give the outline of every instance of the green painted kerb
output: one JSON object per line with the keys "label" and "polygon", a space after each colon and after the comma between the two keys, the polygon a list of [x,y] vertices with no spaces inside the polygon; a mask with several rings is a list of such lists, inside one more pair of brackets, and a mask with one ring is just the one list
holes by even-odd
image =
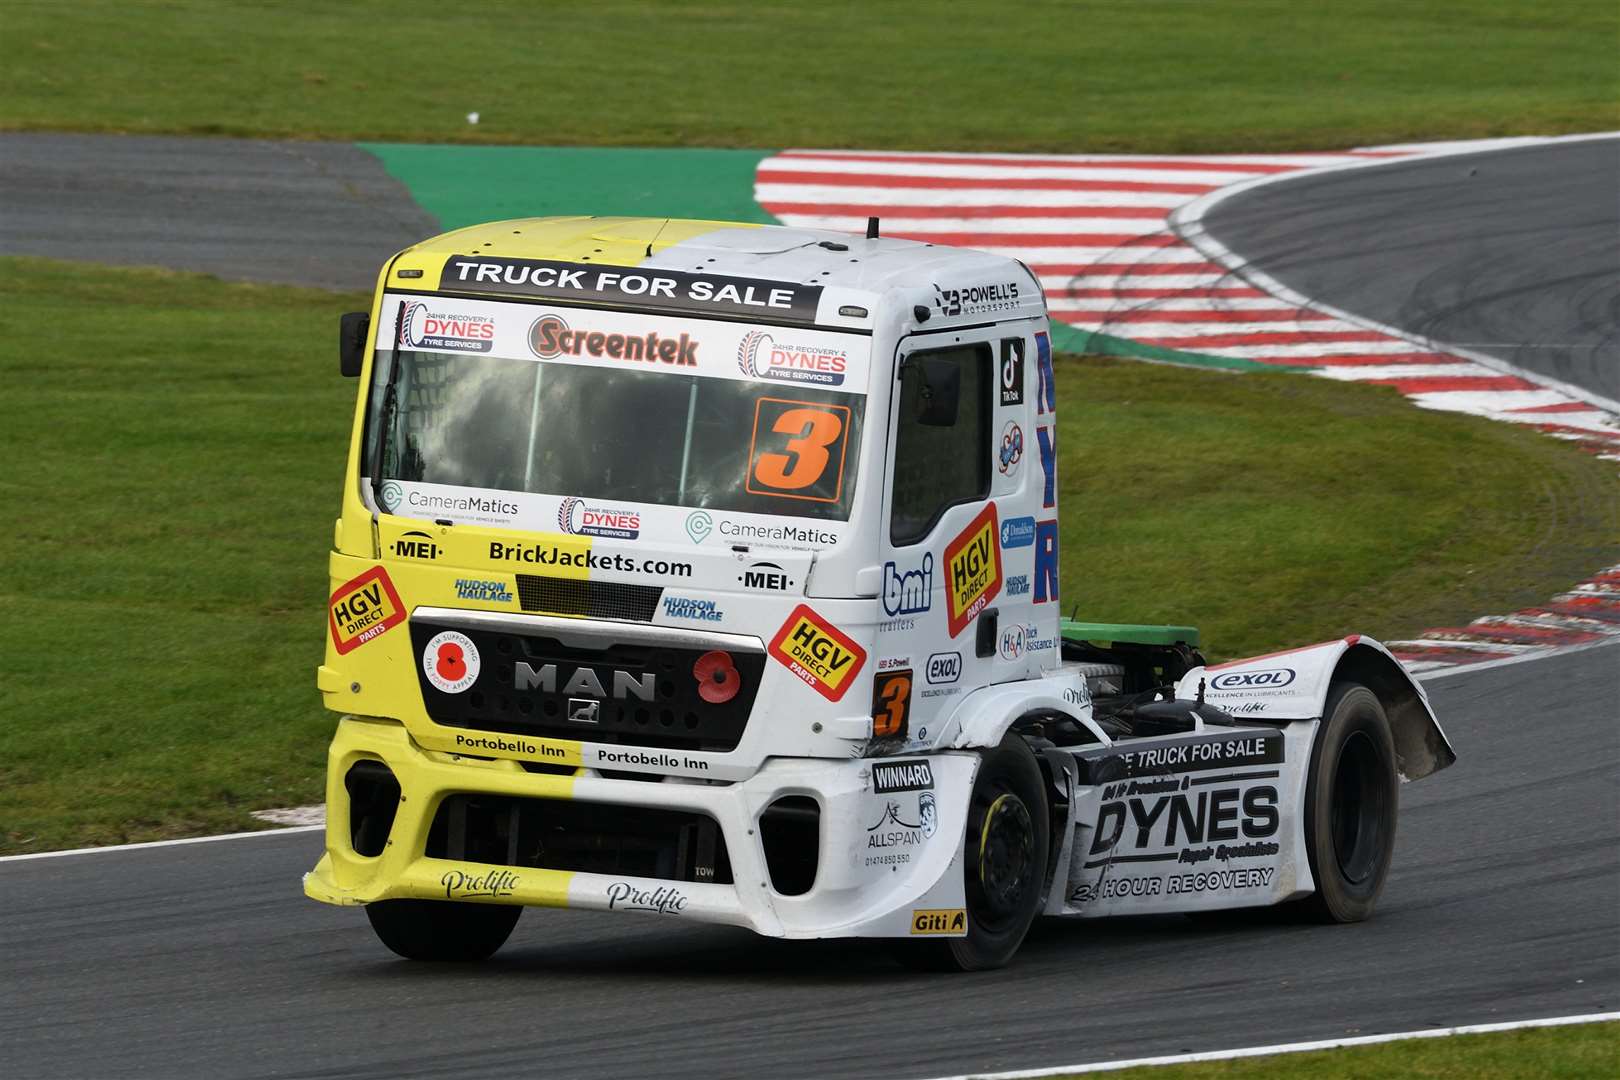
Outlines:
{"label": "green painted kerb", "polygon": [[1145,344],[1119,337],[1060,324],[1052,321],[1053,346],[1060,351],[1127,358],[1235,371],[1290,371],[1301,370],[1291,366],[1262,363],[1240,358],[1210,355]]}
{"label": "green painted kerb", "polygon": [[1156,626],[1150,625],[1089,623],[1063,618],[1060,622],[1060,634],[1066,640],[1159,645],[1172,645],[1183,643],[1196,647],[1200,642],[1197,628],[1185,626]]}
{"label": "green painted kerb", "polygon": [[758,162],[775,151],[760,150],[509,147],[362,143],[360,147],[378,157],[387,169],[446,230],[502,219],[552,215],[579,215],[673,217],[775,223],[753,200],[754,173]]}

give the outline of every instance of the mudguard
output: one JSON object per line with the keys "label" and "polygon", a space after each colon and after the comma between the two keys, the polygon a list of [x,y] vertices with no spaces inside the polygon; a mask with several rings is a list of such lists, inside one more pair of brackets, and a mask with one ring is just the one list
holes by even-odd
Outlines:
{"label": "mudguard", "polygon": [[1399,773],[1404,781],[1418,780],[1454,763],[1457,758],[1440,726],[1424,690],[1384,645],[1366,636],[1352,635],[1334,641],[1190,670],[1176,686],[1177,698],[1196,699],[1202,681],[1204,699],[1241,719],[1263,722],[1322,719],[1331,687],[1338,681],[1354,681],[1366,686],[1379,697],[1391,724]]}

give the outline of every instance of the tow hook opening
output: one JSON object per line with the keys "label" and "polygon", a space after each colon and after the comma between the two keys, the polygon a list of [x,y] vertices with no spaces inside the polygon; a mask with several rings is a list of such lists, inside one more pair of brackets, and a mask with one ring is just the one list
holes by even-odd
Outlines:
{"label": "tow hook opening", "polygon": [[397,812],[401,791],[398,781],[386,764],[376,759],[361,759],[351,766],[344,781],[349,800],[349,819],[351,847],[360,856],[375,857],[384,851]]}
{"label": "tow hook opening", "polygon": [[807,796],[793,795],[775,799],[760,815],[760,835],[772,888],[782,896],[803,896],[813,888],[819,867],[820,807],[816,800]]}

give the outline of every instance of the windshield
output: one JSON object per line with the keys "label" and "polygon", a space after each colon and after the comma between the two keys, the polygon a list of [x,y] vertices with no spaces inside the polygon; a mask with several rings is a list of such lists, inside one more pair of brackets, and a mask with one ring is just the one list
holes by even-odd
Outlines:
{"label": "windshield", "polygon": [[[853,501],[863,413],[867,338],[833,333],[601,311],[443,299],[390,298],[383,325],[393,329],[396,303],[406,306],[404,329],[388,396],[389,350],[381,348],[374,366],[365,472],[369,473],[379,430],[387,429],[380,467],[385,508],[402,514],[455,518],[452,489],[549,497],[549,503],[513,497],[495,517],[534,528],[618,536],[611,519],[647,505],[845,522]],[[394,409],[384,425],[381,412],[391,399]],[[493,520],[487,515],[464,515],[462,520]]]}

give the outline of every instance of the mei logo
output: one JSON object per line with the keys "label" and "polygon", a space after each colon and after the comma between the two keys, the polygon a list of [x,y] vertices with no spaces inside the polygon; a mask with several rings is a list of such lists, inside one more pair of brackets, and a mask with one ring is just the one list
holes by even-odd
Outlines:
{"label": "mei logo", "polygon": [[892,617],[904,614],[915,614],[928,611],[931,606],[934,558],[931,552],[924,555],[920,568],[900,572],[895,562],[886,562],[883,569],[882,588],[882,600],[884,611]]}
{"label": "mei logo", "polygon": [[1289,685],[1295,680],[1296,674],[1294,669],[1283,669],[1232,672],[1214,676],[1209,683],[1212,690],[1276,689]]}
{"label": "mei logo", "polygon": [[638,537],[641,523],[639,513],[632,510],[589,506],[581,499],[571,497],[562,499],[559,507],[558,520],[560,531],[573,535],[586,535],[618,539],[633,540]]}
{"label": "mei logo", "polygon": [[750,564],[739,577],[739,582],[746,588],[756,590],[784,592],[792,588],[794,583],[789,577],[783,567],[776,563],[763,561]]}
{"label": "mei logo", "polygon": [[440,549],[429,534],[419,531],[411,531],[402,534],[390,546],[391,553],[399,558],[435,560],[439,557]]}
{"label": "mei logo", "polygon": [[495,327],[494,320],[485,316],[464,316],[431,312],[423,301],[408,301],[403,306],[403,316],[400,327],[400,345],[407,348],[480,352],[492,350]]}
{"label": "mei logo", "polygon": [[779,342],[767,331],[753,330],[744,335],[738,351],[739,368],[745,375],[773,380],[834,387],[843,383],[848,364],[847,354],[839,349],[811,344]]}

